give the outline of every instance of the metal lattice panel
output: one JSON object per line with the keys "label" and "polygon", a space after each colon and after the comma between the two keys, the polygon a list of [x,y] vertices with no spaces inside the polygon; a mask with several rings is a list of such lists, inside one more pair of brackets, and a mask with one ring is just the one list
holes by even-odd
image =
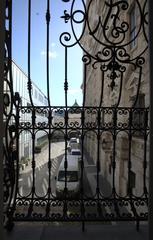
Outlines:
{"label": "metal lattice panel", "polygon": [[[147,1],[135,1],[136,8],[139,15],[139,23],[133,36],[131,24],[126,18],[127,14],[131,13],[131,5],[126,1],[109,0],[100,5],[103,9],[103,16],[93,11],[96,1],[80,1],[80,10],[75,8],[76,1],[64,0],[71,3],[70,13],[66,9],[62,17],[66,24],[71,24],[71,33],[63,32],[60,37],[60,42],[65,50],[65,80],[64,84],[65,106],[52,106],[50,101],[49,84],[49,36],[50,10],[50,1],[47,1],[46,21],[47,27],[47,74],[48,106],[35,106],[32,97],[32,85],[30,75],[30,58],[31,12],[31,1],[29,1],[28,28],[28,76],[27,89],[31,103],[28,107],[22,106],[19,94],[13,92],[12,71],[11,66],[12,54],[11,56],[12,1],[6,1],[6,20],[9,26],[6,30],[6,57],[4,77],[5,90],[4,113],[4,119],[6,124],[4,146],[4,160],[5,214],[10,225],[13,221],[79,221],[83,222],[88,221],[140,221],[147,220],[148,214],[148,188],[147,184],[149,131],[148,121],[149,117],[149,106],[138,106],[141,93],[141,86],[145,79],[143,69],[147,60]],[[72,107],[67,104],[68,81],[67,70],[68,50],[77,44],[81,46],[84,54],[81,60],[84,67],[83,94],[83,107]],[[81,152],[80,163],[80,191],[77,197],[71,196],[68,190],[67,173],[68,175],[67,159],[69,154],[68,147],[70,137],[74,131],[79,141],[78,145]],[[65,168],[65,185],[62,197],[58,197],[53,190],[53,162],[52,155],[53,143],[59,134],[64,144]],[[46,165],[47,181],[46,194],[40,196],[37,192],[37,179],[38,175],[36,153],[36,135],[40,132],[45,132],[48,152]],[[21,172],[20,164],[21,160],[19,155],[20,147],[20,139],[24,133],[29,136],[32,154],[30,171],[31,177],[31,183],[28,194],[21,193],[19,180]],[[99,71],[101,75],[99,103],[88,105],[89,95],[87,86],[89,73]],[[140,193],[136,194],[133,190],[136,176],[132,173],[134,145],[141,141],[140,155],[143,159],[138,169],[143,167]],[[135,95],[130,105],[130,101],[124,104],[124,88],[129,70],[138,74],[135,83]],[[89,160],[92,154],[96,156],[94,164],[95,170],[92,176],[95,180],[95,190],[89,193],[86,189],[87,183],[87,170],[90,165]],[[124,174],[126,180],[124,193],[118,189],[117,177],[117,169],[124,166],[126,170]],[[131,48],[140,35],[143,36],[143,47],[134,55],[129,53]],[[105,182],[105,175],[100,176],[107,164],[109,171],[110,181],[107,189]],[[83,27],[79,34],[75,32],[75,25]],[[107,92],[112,96],[112,101],[107,102]],[[55,114],[62,116],[59,120],[55,122]],[[71,119],[73,114],[77,114],[77,120]],[[89,153],[89,144],[94,151]],[[96,15],[94,25],[91,18]],[[123,159],[121,164],[118,160],[119,156]],[[89,47],[85,42],[93,42]],[[42,121],[39,116],[43,116]],[[106,156],[110,157],[106,161]]]}

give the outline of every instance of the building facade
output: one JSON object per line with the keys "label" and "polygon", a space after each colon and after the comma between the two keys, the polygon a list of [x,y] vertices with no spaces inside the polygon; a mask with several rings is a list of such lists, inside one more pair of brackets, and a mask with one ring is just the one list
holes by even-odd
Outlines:
{"label": "building facade", "polygon": [[[29,108],[30,110],[31,104],[29,96],[29,93],[27,89],[28,77],[20,67],[13,61],[12,62],[12,71],[13,89],[13,93],[15,97],[15,94],[19,96],[20,100],[20,106]],[[32,156],[32,136],[30,132],[25,130],[26,131],[23,131],[19,132],[19,159],[21,160],[30,159]],[[32,98],[34,106],[40,106],[38,107],[44,106],[48,106],[48,101],[46,96],[38,87],[33,81],[32,84]],[[41,145],[45,140],[47,136],[45,132],[39,130],[35,137],[35,145]],[[27,111],[26,115],[24,112],[20,111],[20,120],[19,118],[20,124],[23,123],[30,122],[32,121],[31,116],[31,114]],[[36,121],[39,122],[47,122],[47,116],[44,114],[37,112],[36,115]],[[8,94],[10,90],[7,90],[7,84],[5,84],[4,87],[4,92]],[[13,116],[12,119],[12,126],[14,122]],[[14,114],[16,114],[15,109],[14,110]]]}
{"label": "building facade", "polygon": [[[101,123],[102,125],[100,139],[100,147],[98,148],[97,134],[93,131],[89,132],[86,136],[84,145],[88,156],[96,166],[97,162],[97,156],[100,155],[100,171],[103,177],[112,185],[113,179],[116,179],[114,184],[118,194],[125,196],[129,185],[132,189],[133,194],[140,196],[144,191],[144,176],[148,185],[148,169],[147,169],[149,154],[149,143],[148,136],[143,128],[147,121],[145,117],[148,113],[144,114],[149,106],[149,64],[147,48],[147,26],[145,26],[145,22],[142,18],[147,10],[147,6],[146,1],[136,1],[132,0],[121,2],[115,1],[111,1],[110,5],[105,2],[100,0],[92,1],[87,0],[86,5],[88,12],[87,25],[85,29],[85,35],[82,41],[83,46],[91,63],[86,65],[86,78],[82,84],[82,88],[85,95],[85,106],[94,107],[101,107]],[[132,130],[127,130],[123,127],[121,131],[117,131],[115,136],[111,127],[114,123],[115,128],[122,124],[125,126],[129,124],[131,120]],[[96,114],[92,113],[86,117],[86,122],[92,122],[96,121]],[[116,112],[116,116],[112,115]],[[130,113],[132,117],[130,121]]]}

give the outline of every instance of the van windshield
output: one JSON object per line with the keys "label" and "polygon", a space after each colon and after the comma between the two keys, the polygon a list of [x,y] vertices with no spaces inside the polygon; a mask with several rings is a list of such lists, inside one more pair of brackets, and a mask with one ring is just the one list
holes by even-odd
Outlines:
{"label": "van windshield", "polygon": [[[67,182],[77,182],[78,180],[78,172],[76,171],[67,171],[66,174]],[[59,171],[58,177],[58,181],[62,181],[65,182],[65,171]]]}
{"label": "van windshield", "polygon": [[81,152],[79,151],[72,151],[72,155],[81,155]]}
{"label": "van windshield", "polygon": [[70,143],[77,143],[77,139],[73,138],[75,139],[70,139]]}

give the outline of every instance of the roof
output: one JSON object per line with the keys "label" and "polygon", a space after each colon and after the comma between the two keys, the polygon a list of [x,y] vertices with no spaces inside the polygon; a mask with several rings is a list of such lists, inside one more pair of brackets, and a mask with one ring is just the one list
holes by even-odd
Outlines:
{"label": "roof", "polygon": [[75,101],[73,105],[71,106],[74,107],[79,107],[79,106],[76,99],[75,100]]}
{"label": "roof", "polygon": [[[67,171],[70,167],[71,168],[77,169],[78,167],[78,156],[67,155]],[[64,170],[65,169],[64,165],[65,161],[65,156],[64,156],[60,165],[59,170]]]}
{"label": "roof", "polygon": [[73,105],[71,105],[73,106],[69,108],[68,112],[72,114],[76,113],[74,114],[80,114],[80,110],[76,108],[80,107],[79,106],[76,99],[75,100],[75,101]]}

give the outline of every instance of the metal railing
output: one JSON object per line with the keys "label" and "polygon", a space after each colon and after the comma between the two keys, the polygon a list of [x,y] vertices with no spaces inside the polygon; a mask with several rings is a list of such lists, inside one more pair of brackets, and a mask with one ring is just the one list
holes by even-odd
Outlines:
{"label": "metal railing", "polygon": [[[148,81],[143,70],[147,60],[147,35],[146,31],[147,19],[147,1],[135,1],[135,5],[129,5],[127,1],[107,1],[99,7],[103,9],[103,17],[99,16],[96,23],[92,24],[92,10],[96,1],[80,1],[82,5],[80,9],[74,10],[75,0],[72,1],[72,5],[69,13],[65,10],[62,18],[71,24],[74,43],[71,40],[71,35],[68,31],[61,34],[60,41],[65,50],[65,80],[64,84],[65,98],[65,106],[52,106],[50,101],[49,82],[49,34],[50,12],[50,1],[47,1],[46,21],[47,25],[47,43],[46,47],[47,53],[47,88],[48,106],[35,106],[32,97],[32,84],[30,75],[31,31],[31,1],[29,0],[28,25],[28,90],[31,106],[22,106],[19,94],[14,92],[11,64],[12,58],[11,48],[12,14],[12,1],[6,1],[6,21],[8,21],[6,32],[6,56],[4,76],[5,93],[4,110],[5,129],[4,150],[4,190],[5,214],[8,228],[12,227],[14,221],[75,221],[82,222],[83,230],[85,222],[92,221],[110,222],[115,221],[136,221],[138,226],[140,221],[148,220],[148,162],[149,128],[148,122],[149,116],[149,108],[143,103],[143,83]],[[84,53],[82,60],[84,68],[83,93],[83,107],[74,107],[68,106],[68,76],[67,66],[68,50],[77,44],[81,46]],[[48,153],[46,171],[48,175],[46,193],[40,196],[37,192],[37,162],[35,150],[36,144],[36,134],[42,130],[46,136]],[[52,152],[53,144],[59,133],[64,144],[64,185],[61,197],[55,194],[55,187],[54,176],[52,172],[53,166]],[[79,189],[77,197],[69,190],[68,172],[69,141],[72,135],[78,139],[77,148],[81,150],[79,174]],[[19,153],[21,135],[28,133],[31,150],[31,166],[30,170],[31,180],[28,195],[20,190],[21,163]],[[88,84],[89,75],[93,72],[100,71],[101,75],[99,100],[97,105],[88,106],[89,99]],[[135,97],[124,106],[123,98],[127,76],[130,72],[136,72],[138,77],[135,81]],[[132,10],[135,6],[139,15],[139,25],[130,39],[132,21],[124,20],[132,14]],[[143,35],[143,48],[136,52],[135,56],[129,54],[130,49]],[[83,30],[78,38],[74,28],[74,24],[81,24]],[[109,94],[114,93],[114,98],[112,102],[105,98],[107,93],[105,89],[109,89]],[[87,49],[85,43],[94,40],[93,47]],[[45,116],[42,122],[37,115]],[[73,113],[77,115],[77,119],[72,118]],[[62,116],[57,122],[56,115]],[[23,122],[24,115],[29,116]],[[90,174],[89,166],[94,172]],[[80,14],[80,20],[75,16]],[[62,161],[60,157],[58,164]]]}

